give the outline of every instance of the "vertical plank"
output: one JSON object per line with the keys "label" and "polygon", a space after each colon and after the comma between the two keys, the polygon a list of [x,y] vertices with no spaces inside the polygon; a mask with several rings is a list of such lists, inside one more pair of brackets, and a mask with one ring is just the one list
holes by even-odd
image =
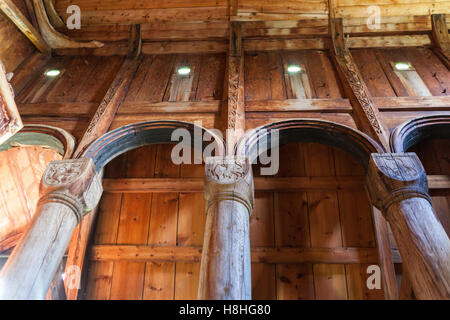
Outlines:
{"label": "vertical plank", "polygon": [[[120,221],[117,240],[117,244],[146,244],[147,242],[151,204],[151,195],[147,194],[124,194],[122,204],[120,216]],[[111,288],[111,300],[141,300],[143,296],[143,290],[145,271],[145,263],[127,262],[115,262]]]}
{"label": "vertical plank", "polygon": [[[105,193],[99,206],[99,210],[96,225],[94,239],[94,244],[115,244],[117,240],[117,236],[122,198],[122,194],[111,194]],[[92,262],[87,266],[88,270],[88,277],[86,291],[86,298],[90,300],[109,300],[111,295],[111,286],[114,268],[114,262]]]}

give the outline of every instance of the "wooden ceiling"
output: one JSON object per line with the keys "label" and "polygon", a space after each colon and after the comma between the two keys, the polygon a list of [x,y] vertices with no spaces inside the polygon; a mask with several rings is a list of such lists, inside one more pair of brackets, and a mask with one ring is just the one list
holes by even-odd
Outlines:
{"label": "wooden ceiling", "polygon": [[[244,39],[272,38],[329,37],[329,7],[333,8],[331,14],[335,16],[344,18],[344,32],[351,35],[406,33],[424,33],[431,30],[430,15],[436,13],[446,13],[450,25],[450,1],[446,0],[292,0],[285,1],[273,0],[130,0],[123,1],[110,0],[55,0],[56,11],[65,21],[68,16],[66,12],[68,6],[75,4],[81,8],[82,16],[82,29],[71,31],[59,28],[63,32],[78,40],[123,41],[129,38],[129,24],[142,24],[142,36],[144,41],[189,40],[212,40],[229,39],[229,21],[242,21]],[[381,19],[380,29],[370,29],[367,25],[367,20],[372,13],[368,8],[375,5],[380,9]]]}

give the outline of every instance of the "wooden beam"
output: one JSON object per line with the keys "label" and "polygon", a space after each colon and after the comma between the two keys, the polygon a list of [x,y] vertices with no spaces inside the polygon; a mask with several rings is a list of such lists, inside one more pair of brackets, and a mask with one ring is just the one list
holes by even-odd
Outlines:
{"label": "wooden beam", "polygon": [[[125,178],[123,179],[103,179],[103,187],[105,192],[116,193],[169,193],[190,192],[195,193],[204,191],[204,178],[191,178],[187,179],[179,178]],[[255,191],[297,191],[320,190],[348,190],[364,188],[364,180],[360,178],[348,176],[350,177],[290,177],[284,178],[266,177],[254,177]],[[429,190],[450,189],[450,176],[444,175],[430,175],[428,178]]]}
{"label": "wooden beam", "polygon": [[244,86],[244,59],[242,45],[242,39],[241,24],[237,22],[230,22],[230,45],[228,57],[228,61],[226,76],[226,90],[227,101],[226,108],[224,108],[224,116],[225,122],[223,126],[224,132],[227,136],[227,151],[229,155],[231,155],[235,145],[239,139],[244,133],[245,129],[245,109]]}
{"label": "wooden beam", "polygon": [[245,106],[247,112],[322,112],[343,113],[347,113],[353,111],[349,99],[289,99],[287,100],[273,100],[251,101],[246,101]]}
{"label": "wooden beam", "polygon": [[[378,263],[378,252],[376,248],[289,248],[262,248],[252,248],[251,253],[251,257],[252,263],[289,264],[311,263],[342,264]],[[123,261],[165,263],[166,262],[177,262],[196,263],[200,262],[202,254],[202,247],[162,246],[128,245],[95,245],[92,248],[89,258],[93,261]],[[395,263],[401,262],[398,252],[394,252]]]}
{"label": "wooden beam", "polygon": [[39,33],[17,7],[12,0],[4,0],[0,2],[0,9],[9,20],[16,25],[16,26],[30,41],[40,52],[45,54],[49,54],[51,50],[47,43],[44,40]]}
{"label": "wooden beam", "polygon": [[[121,67],[94,115],[90,122],[88,127],[83,136],[74,153],[74,158],[79,158],[87,147],[98,138],[108,131],[114,119],[117,110],[127,94],[129,87],[140,64],[143,59],[126,59]],[[96,210],[94,210],[82,219],[80,224],[75,229],[69,246],[66,270],[68,274],[74,266],[82,270],[85,252],[93,218],[95,217]],[[76,287],[72,289],[67,289],[67,298],[73,300],[77,298],[78,291]]]}
{"label": "wooden beam", "polygon": [[330,21],[333,46],[332,54],[340,77],[344,85],[344,88],[354,108],[356,119],[355,119],[359,127],[374,138],[388,150],[389,146],[389,134],[380,120],[379,110],[375,104],[352,56],[346,45],[343,30],[343,23],[342,18],[332,19]]}
{"label": "wooden beam", "polygon": [[432,28],[432,32],[434,43],[433,49],[441,59],[450,70],[450,39],[449,32],[447,27],[446,16],[445,14],[431,14]]}
{"label": "wooden beam", "polygon": [[89,125],[75,151],[74,158],[80,157],[86,148],[94,141],[108,131],[113,121],[117,111],[124,99],[126,95],[137,70],[142,60],[126,59],[122,65],[106,94],[99,106]]}
{"label": "wooden beam", "polygon": [[71,48],[95,48],[102,47],[103,43],[97,41],[81,42],[75,41],[71,39],[65,35],[58,32],[51,24],[47,15],[44,5],[43,0],[33,0],[34,9],[35,9],[36,16],[42,36],[52,49]]}
{"label": "wooden beam", "polygon": [[374,207],[373,210],[373,216],[377,245],[379,260],[379,265],[382,273],[383,285],[383,292],[386,300],[397,300],[399,296],[399,292],[396,277],[394,262],[394,258],[389,237],[388,225],[386,220],[378,209]]}
{"label": "wooden beam", "polygon": [[130,34],[128,48],[128,58],[130,58],[135,59],[141,55],[142,51],[142,37],[141,26],[140,24],[130,25]]}

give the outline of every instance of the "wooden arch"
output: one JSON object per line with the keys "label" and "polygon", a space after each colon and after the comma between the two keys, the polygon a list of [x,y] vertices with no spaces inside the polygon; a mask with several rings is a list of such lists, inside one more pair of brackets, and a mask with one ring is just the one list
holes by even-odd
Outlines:
{"label": "wooden arch", "polygon": [[[146,145],[166,143],[176,143],[171,138],[173,132],[178,129],[184,129],[189,130],[193,139],[196,130],[200,130],[202,137],[205,132],[209,134],[211,138],[211,142],[203,142],[202,147],[213,142],[217,143],[218,156],[225,155],[225,148],[222,138],[217,135],[213,132],[209,130],[191,123],[178,121],[161,120],[163,121],[151,121],[127,125],[107,133],[95,141],[83,154],[81,158],[90,158],[94,161],[95,167],[98,172],[113,159],[122,154],[129,151]],[[191,145],[195,146],[195,142]]]}
{"label": "wooden arch", "polygon": [[249,132],[240,140],[235,150],[236,155],[249,155],[252,161],[260,154],[270,148],[271,132],[278,129],[279,135],[279,144],[291,142],[314,142],[326,144],[340,149],[348,153],[354,157],[367,169],[369,158],[372,153],[382,153],[385,151],[381,145],[367,135],[363,133],[346,126],[322,120],[310,119],[294,119],[274,123],[260,127]]}
{"label": "wooden arch", "polygon": [[0,147],[0,151],[8,150],[13,147],[26,145],[29,146],[41,146],[52,149],[59,153],[65,159],[70,159],[74,151],[75,143],[75,138],[66,131],[56,127],[44,125],[30,124],[24,126],[19,132],[3,144]]}
{"label": "wooden arch", "polygon": [[435,138],[450,138],[450,115],[434,115],[432,116],[428,116],[416,118],[408,121],[397,127],[391,136],[390,145],[392,152],[400,153],[405,152],[411,147],[426,139]]}

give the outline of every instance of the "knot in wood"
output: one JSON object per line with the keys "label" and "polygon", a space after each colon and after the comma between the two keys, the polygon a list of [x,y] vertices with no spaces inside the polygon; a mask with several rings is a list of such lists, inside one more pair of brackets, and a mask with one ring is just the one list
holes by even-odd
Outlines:
{"label": "knot in wood", "polygon": [[385,154],[372,154],[369,162],[366,185],[373,204],[385,214],[386,214],[390,206],[403,200],[413,198],[423,198],[427,200],[431,203],[431,199],[428,193],[428,184],[425,171],[419,159],[415,153],[399,153],[395,154],[387,153]]}
{"label": "knot in wood", "polygon": [[79,223],[82,217],[90,211],[94,209],[101,197],[103,191],[100,177],[96,172],[92,159],[77,159],[75,160],[63,160],[50,162],[44,173],[40,187],[40,204],[51,202],[61,203],[69,207],[77,217]]}

